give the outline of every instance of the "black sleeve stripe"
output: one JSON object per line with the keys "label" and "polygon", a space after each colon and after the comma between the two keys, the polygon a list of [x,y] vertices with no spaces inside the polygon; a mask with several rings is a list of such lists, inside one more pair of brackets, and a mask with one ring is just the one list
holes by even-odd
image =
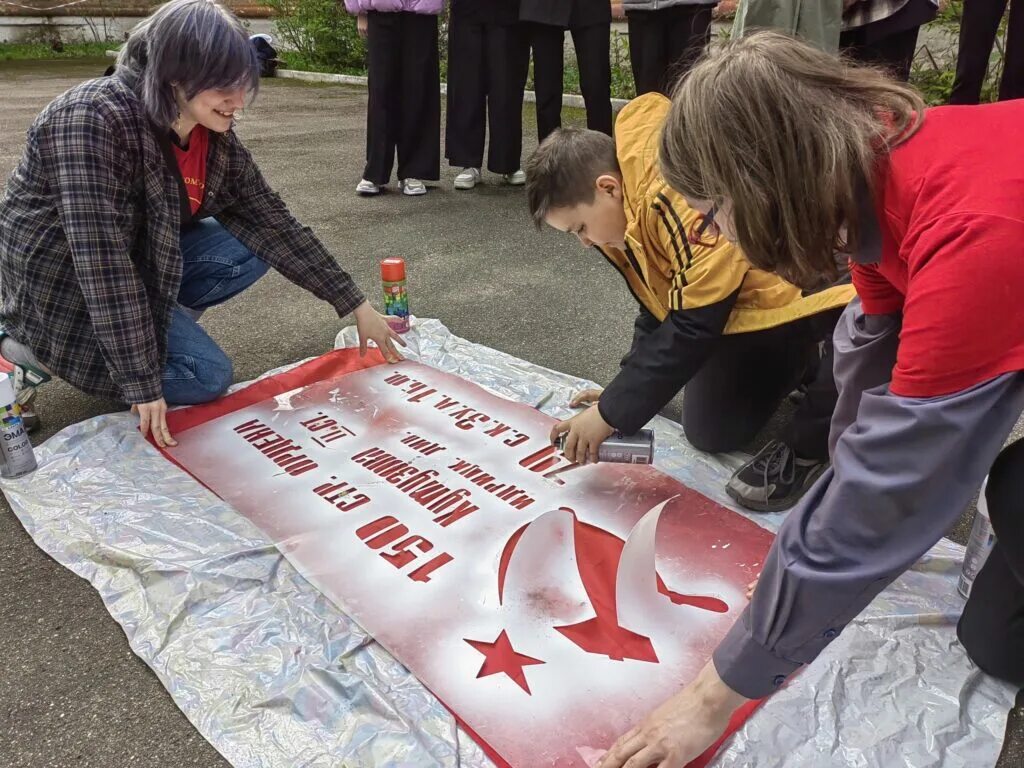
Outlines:
{"label": "black sleeve stripe", "polygon": [[[664,211],[661,206],[655,203],[652,207],[660,216],[670,237],[672,245],[676,256],[677,272],[681,277],[685,269],[685,266],[679,246],[678,233],[673,229],[666,216]],[[682,279],[685,285],[685,278],[683,275]]]}
{"label": "black sleeve stripe", "polygon": [[686,269],[689,269],[694,258],[687,239],[684,226],[681,219],[669,200],[663,193],[659,193],[657,197],[661,201],[676,223],[678,232],[684,247],[687,256]]}

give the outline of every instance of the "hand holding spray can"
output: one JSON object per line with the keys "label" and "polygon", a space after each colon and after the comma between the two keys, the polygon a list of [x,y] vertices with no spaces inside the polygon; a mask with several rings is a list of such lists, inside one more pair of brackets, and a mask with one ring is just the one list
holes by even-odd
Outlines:
{"label": "hand holding spray can", "polygon": [[[616,432],[601,444],[598,451],[598,461],[612,463],[652,464],[654,455],[654,431],[649,429],[643,429],[633,435],[624,435],[620,432]],[[557,440],[558,449],[564,452],[568,434],[561,434]]]}
{"label": "hand holding spray can", "polygon": [[13,383],[9,376],[0,374],[0,475],[6,478],[17,478],[32,472],[38,467],[32,445],[22,420],[20,407],[17,403]]}
{"label": "hand holding spray can", "polygon": [[987,482],[987,477],[982,486],[977,506],[977,512],[972,528],[965,555],[963,568],[958,585],[958,590],[965,599],[969,597],[976,577],[986,562],[995,544],[995,534],[991,524],[986,496]]}
{"label": "hand holding spray can", "polygon": [[383,287],[385,306],[385,314],[389,319],[389,324],[396,333],[407,333],[410,329],[408,297],[406,286],[406,272],[405,261],[398,257],[384,259],[381,263],[381,275]]}

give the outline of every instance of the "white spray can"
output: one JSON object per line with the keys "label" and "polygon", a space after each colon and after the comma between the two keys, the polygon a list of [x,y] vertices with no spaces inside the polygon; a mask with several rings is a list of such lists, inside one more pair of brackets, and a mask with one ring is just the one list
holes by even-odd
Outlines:
{"label": "white spray can", "polygon": [[7,478],[17,478],[32,472],[38,467],[32,445],[22,420],[20,407],[16,401],[13,383],[9,376],[0,374],[0,476]]}
{"label": "white spray can", "polygon": [[967,546],[962,572],[958,584],[958,590],[965,599],[969,597],[976,577],[986,562],[994,546],[996,539],[991,523],[986,497],[987,477],[982,486],[977,506],[977,512]]}

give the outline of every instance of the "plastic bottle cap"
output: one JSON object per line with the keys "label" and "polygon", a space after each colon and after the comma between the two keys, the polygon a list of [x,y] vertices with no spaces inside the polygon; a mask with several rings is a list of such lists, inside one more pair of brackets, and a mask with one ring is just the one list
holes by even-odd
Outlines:
{"label": "plastic bottle cap", "polygon": [[388,282],[396,282],[405,280],[406,276],[405,260],[396,256],[382,260],[381,265],[381,279]]}
{"label": "plastic bottle cap", "polygon": [[15,393],[13,383],[9,375],[5,374],[0,374],[0,407],[9,405],[15,401]]}

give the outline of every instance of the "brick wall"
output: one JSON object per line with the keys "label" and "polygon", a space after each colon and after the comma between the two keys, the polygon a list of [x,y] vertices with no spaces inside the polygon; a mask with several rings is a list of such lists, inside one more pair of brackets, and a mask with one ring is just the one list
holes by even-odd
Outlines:
{"label": "brick wall", "polygon": [[[15,5],[0,3],[0,16],[40,16],[141,17],[146,16],[159,2],[146,2],[146,0],[89,0],[60,8],[56,8],[70,0],[11,0]],[[265,18],[271,15],[269,9],[252,0],[226,0],[226,5],[242,18]],[[18,6],[29,6],[32,10]]]}

